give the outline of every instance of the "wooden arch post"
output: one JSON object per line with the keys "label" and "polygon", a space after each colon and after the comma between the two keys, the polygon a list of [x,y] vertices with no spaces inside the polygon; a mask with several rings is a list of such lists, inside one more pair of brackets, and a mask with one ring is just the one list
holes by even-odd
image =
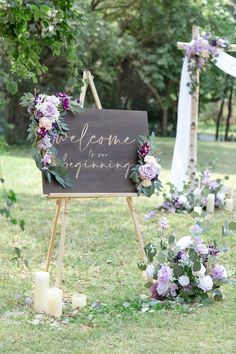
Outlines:
{"label": "wooden arch post", "polygon": [[[48,251],[47,259],[45,269],[47,271],[49,270],[56,238],[56,230],[60,214],[61,212],[61,232],[57,262],[56,269],[56,276],[55,287],[61,287],[61,278],[63,265],[64,251],[66,231],[67,217],[68,213],[68,204],[71,198],[75,198],[82,199],[104,197],[112,197],[116,196],[116,193],[108,193],[104,195],[100,192],[99,195],[95,196],[91,193],[89,194],[73,196],[68,193],[63,195],[53,195],[47,197],[51,198],[56,199],[56,211],[52,226],[51,236]],[[137,214],[135,209],[132,196],[128,195],[131,193],[124,193],[131,215],[135,229],[136,239],[139,245],[140,252],[143,259],[145,258],[144,244],[140,227],[138,220]],[[80,101],[82,108],[84,105],[85,99],[88,86],[90,86],[95,103],[97,109],[102,109],[102,106],[90,71],[84,71],[83,78],[84,84],[82,88],[80,97]],[[62,207],[63,207],[62,214],[61,211]]]}

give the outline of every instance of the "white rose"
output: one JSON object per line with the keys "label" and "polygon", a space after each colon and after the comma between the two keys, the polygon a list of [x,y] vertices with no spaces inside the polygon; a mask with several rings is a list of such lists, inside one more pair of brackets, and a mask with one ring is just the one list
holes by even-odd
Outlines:
{"label": "white rose", "polygon": [[225,197],[225,193],[221,192],[218,192],[216,196],[221,202],[224,202]]}
{"label": "white rose", "polygon": [[193,242],[192,237],[190,236],[185,236],[183,237],[178,240],[176,245],[178,246],[176,247],[180,247],[181,250],[183,250],[189,247]]}
{"label": "white rose", "polygon": [[146,269],[146,274],[147,278],[152,278],[154,274],[155,270],[155,266],[153,264],[149,264]]}
{"label": "white rose", "polygon": [[201,265],[201,269],[198,271],[194,271],[196,272],[192,271],[192,273],[193,275],[199,277],[203,277],[205,275],[206,269],[202,263]]}
{"label": "white rose", "polygon": [[187,200],[186,196],[182,195],[180,195],[178,199],[178,202],[183,205],[188,204],[188,200]]}
{"label": "white rose", "polygon": [[167,199],[171,200],[172,198],[172,194],[169,192],[167,192],[166,195],[166,199]]}
{"label": "white rose", "polygon": [[151,186],[152,184],[153,183],[149,180],[144,180],[140,183],[142,183],[142,186],[146,188],[147,187]]}
{"label": "white rose", "polygon": [[52,128],[52,121],[49,119],[45,117],[41,117],[43,118],[40,118],[39,123],[39,127],[41,128],[45,128],[47,130],[51,130]]}
{"label": "white rose", "polygon": [[186,286],[190,284],[190,280],[188,276],[183,275],[181,276],[180,276],[178,280],[181,286]]}
{"label": "white rose", "polygon": [[208,291],[212,290],[213,286],[213,281],[210,275],[205,275],[207,276],[200,277],[199,280],[198,287],[204,291],[204,292],[208,292]]}
{"label": "white rose", "polygon": [[197,188],[193,191],[193,195],[197,196],[201,195],[201,188]]}

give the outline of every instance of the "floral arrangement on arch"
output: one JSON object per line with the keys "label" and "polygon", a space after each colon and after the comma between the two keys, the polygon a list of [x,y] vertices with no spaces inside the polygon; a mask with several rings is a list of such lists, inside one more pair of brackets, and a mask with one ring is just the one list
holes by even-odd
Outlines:
{"label": "floral arrangement on arch", "polygon": [[161,191],[162,187],[161,180],[160,182],[159,177],[161,170],[161,166],[159,163],[160,157],[159,159],[158,147],[157,147],[155,134],[154,133],[151,135],[150,142],[146,137],[140,136],[139,139],[139,146],[137,151],[138,155],[138,164],[137,164],[131,168],[130,179],[135,183],[138,195],[142,194],[149,197],[157,191]]}
{"label": "floral arrangement on arch", "polygon": [[207,61],[210,57],[214,61],[218,54],[218,49],[224,50],[230,48],[230,43],[226,40],[217,36],[215,36],[210,32],[202,32],[199,37],[191,42],[185,46],[185,55],[188,59],[188,71],[190,74],[190,79],[191,81],[187,84],[190,90],[191,95],[196,91],[198,84],[197,79],[197,72],[205,69]]}
{"label": "floral arrangement on arch", "polygon": [[35,96],[30,93],[26,93],[20,98],[20,103],[23,107],[27,107],[27,110],[30,115],[30,122],[28,130],[28,140],[32,141],[33,153],[33,157],[38,168],[42,172],[49,182],[51,182],[52,178],[64,188],[72,186],[71,185],[70,179],[57,152],[55,145],[56,139],[60,136],[64,135],[69,129],[67,124],[65,122],[65,116],[68,111],[74,113],[79,112],[80,108],[78,100],[72,100],[72,98],[64,93],[58,93],[55,95],[40,94]]}
{"label": "floral arrangement on arch", "polygon": [[147,263],[140,263],[139,268],[145,272],[146,279],[150,285],[151,298],[162,301],[165,300],[175,300],[181,303],[208,303],[212,297],[216,300],[222,300],[221,286],[228,282],[228,275],[226,269],[219,259],[220,250],[218,249],[215,241],[210,244],[205,243],[202,238],[203,228],[199,221],[192,227],[188,236],[184,236],[177,240],[173,234],[167,235],[168,223],[166,218],[160,219],[161,237],[158,247],[156,244],[150,243],[145,246],[145,250],[147,258]]}

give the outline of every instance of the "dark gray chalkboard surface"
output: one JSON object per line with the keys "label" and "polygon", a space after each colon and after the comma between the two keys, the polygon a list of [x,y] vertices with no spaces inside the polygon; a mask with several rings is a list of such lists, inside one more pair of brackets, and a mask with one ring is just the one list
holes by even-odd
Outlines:
{"label": "dark gray chalkboard surface", "polygon": [[147,113],[142,111],[115,110],[95,109],[84,109],[77,115],[67,114],[66,121],[70,129],[65,137],[61,138],[56,145],[59,155],[63,160],[73,184],[73,186],[65,189],[54,182],[50,183],[43,177],[43,193],[47,194],[60,193],[64,194],[69,193],[118,193],[136,193],[133,182],[129,180],[130,167],[137,162],[138,135],[148,135],[148,126]]}

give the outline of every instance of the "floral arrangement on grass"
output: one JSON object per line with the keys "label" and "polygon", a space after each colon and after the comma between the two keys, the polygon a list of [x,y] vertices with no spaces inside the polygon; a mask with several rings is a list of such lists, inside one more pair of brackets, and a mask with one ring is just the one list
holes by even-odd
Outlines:
{"label": "floral arrangement on grass", "polygon": [[146,137],[139,136],[139,146],[137,151],[138,155],[138,164],[131,168],[130,179],[135,183],[138,195],[143,194],[148,197],[149,197],[157,191],[161,191],[162,187],[161,181],[159,180],[159,176],[161,171],[161,167],[159,163],[159,157],[158,148],[156,142],[156,138],[153,133],[149,142]]}
{"label": "floral arrangement on grass", "polygon": [[139,264],[139,268],[145,271],[147,281],[150,286],[151,294],[151,298],[162,301],[165,300],[175,300],[181,303],[208,303],[212,297],[216,300],[222,300],[221,286],[228,282],[228,276],[226,268],[222,265],[220,260],[218,260],[220,252],[215,241],[210,244],[205,243],[202,238],[203,228],[200,222],[196,222],[190,231],[190,235],[184,236],[177,240],[173,234],[167,235],[168,223],[167,219],[163,218],[160,220],[161,236],[159,248],[156,244],[150,243],[145,246],[145,250],[148,262]]}
{"label": "floral arrangement on grass", "polygon": [[[173,184],[167,183],[170,189],[162,194],[164,200],[160,209],[165,210],[171,213],[181,213],[192,212],[195,207],[200,207],[204,210],[206,208],[207,200],[208,195],[211,193],[215,194],[215,208],[224,208],[225,199],[227,194],[229,191],[224,182],[229,179],[229,177],[219,178],[216,179],[212,178],[212,173],[211,171],[214,167],[214,161],[209,163],[209,167],[205,168],[198,176],[196,180],[197,187],[193,189],[190,183],[185,183],[181,191],[176,188]],[[145,218],[149,218],[155,215],[154,210]]]}
{"label": "floral arrangement on grass", "polygon": [[64,188],[71,186],[70,178],[67,176],[67,172],[63,166],[62,161],[58,155],[55,145],[54,145],[58,137],[63,135],[69,130],[68,126],[65,122],[65,116],[68,111],[74,113],[79,112],[80,108],[78,101],[74,100],[64,93],[58,93],[55,95],[51,95],[41,94],[34,96],[30,93],[25,93],[20,100],[20,104],[24,107],[26,107],[30,115],[30,122],[28,130],[28,140],[32,141],[33,153],[33,157],[37,166],[51,184],[52,178]]}
{"label": "floral arrangement on grass", "polygon": [[230,43],[226,40],[214,35],[211,33],[202,32],[197,39],[193,40],[189,44],[185,46],[185,55],[188,59],[188,70],[190,74],[190,80],[192,81],[187,84],[190,90],[191,95],[196,91],[198,84],[197,79],[197,72],[204,70],[208,59],[211,58],[216,58],[218,54],[218,49],[224,50],[230,48]]}

